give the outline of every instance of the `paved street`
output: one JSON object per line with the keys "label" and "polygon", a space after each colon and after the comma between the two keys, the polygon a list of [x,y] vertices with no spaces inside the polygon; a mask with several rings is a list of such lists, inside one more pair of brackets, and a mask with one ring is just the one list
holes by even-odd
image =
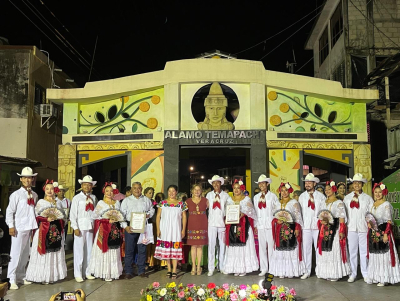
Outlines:
{"label": "paved street", "polygon": [[[65,280],[57,283],[48,285],[34,284],[27,286],[21,286],[19,290],[13,291],[9,291],[7,298],[11,301],[48,301],[51,295],[60,291],[70,291],[81,288],[85,291],[88,301],[113,300],[140,300],[140,290],[149,284],[155,281],[165,284],[168,280],[165,275],[167,271],[150,272],[149,278],[145,279],[139,277],[135,277],[130,280],[119,280],[111,282],[107,282],[100,280],[88,280],[83,283],[76,283],[73,277],[73,261],[72,254],[67,255],[68,276]],[[326,301],[359,300],[398,300],[400,284],[382,288],[372,285],[368,285],[361,278],[351,284],[344,280],[336,282],[331,282],[319,279],[314,276],[306,280],[294,279],[276,279],[274,285],[283,285],[295,288],[299,297],[298,300],[322,300]],[[193,283],[204,283],[213,282],[219,285],[224,283],[247,284],[257,283],[262,279],[255,273],[245,277],[237,277],[215,273],[213,277],[207,277],[206,273],[201,276],[193,276],[188,273],[179,272],[179,278],[175,282],[184,284]]]}

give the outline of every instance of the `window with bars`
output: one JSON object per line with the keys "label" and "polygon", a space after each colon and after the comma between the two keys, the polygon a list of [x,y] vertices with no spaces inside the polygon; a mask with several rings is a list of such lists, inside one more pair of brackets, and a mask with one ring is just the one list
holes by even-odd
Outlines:
{"label": "window with bars", "polygon": [[343,31],[343,22],[342,5],[342,1],[340,1],[334,13],[331,18],[330,22],[331,36],[331,47],[333,47],[340,37]]}
{"label": "window with bars", "polygon": [[319,41],[319,56],[320,66],[323,63],[329,54],[329,43],[328,32],[328,28],[326,27]]}

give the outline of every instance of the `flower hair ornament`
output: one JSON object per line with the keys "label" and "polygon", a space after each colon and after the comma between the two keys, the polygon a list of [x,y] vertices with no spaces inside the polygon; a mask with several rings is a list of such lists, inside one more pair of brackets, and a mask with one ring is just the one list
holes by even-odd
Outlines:
{"label": "flower hair ornament", "polygon": [[329,181],[328,182],[327,180],[326,185],[331,187],[331,189],[335,194],[337,191],[337,187],[335,181],[331,180]]}
{"label": "flower hair ornament", "polygon": [[111,186],[113,190],[113,194],[115,195],[119,193],[119,190],[117,188],[116,184],[115,184],[111,182],[106,182],[103,187],[102,192],[104,195],[106,187],[110,186],[110,188]]}
{"label": "flower hair ornament", "polygon": [[284,187],[288,190],[289,193],[292,193],[293,192],[293,188],[292,187],[289,183],[290,182],[284,183],[282,181],[278,189],[279,193],[281,192],[281,188]]}
{"label": "flower hair ornament", "polygon": [[388,194],[388,190],[386,186],[386,185],[381,182],[379,183],[375,183],[373,187],[373,191],[375,191],[375,189],[379,187],[382,191],[382,195],[386,196]]}
{"label": "flower hair ornament", "polygon": [[45,187],[49,184],[52,184],[54,187],[54,193],[58,193],[59,192],[58,183],[59,182],[55,182],[52,180],[47,179],[42,188],[43,190],[44,191],[45,191]]}
{"label": "flower hair ornament", "polygon": [[240,186],[241,191],[243,191],[243,193],[246,189],[246,188],[242,180],[235,179],[233,184],[232,187],[233,188],[235,184],[239,184]]}

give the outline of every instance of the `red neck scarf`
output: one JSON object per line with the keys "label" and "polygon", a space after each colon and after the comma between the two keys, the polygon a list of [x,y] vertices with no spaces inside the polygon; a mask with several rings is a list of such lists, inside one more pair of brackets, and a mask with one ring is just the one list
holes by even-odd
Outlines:
{"label": "red neck scarf", "polygon": [[221,211],[220,199],[219,192],[218,194],[216,191],[214,200],[213,205],[213,209],[216,209],[218,207]]}
{"label": "red neck scarf", "polygon": [[311,207],[312,210],[315,210],[315,205],[312,191],[310,194],[309,192],[309,196],[308,207]]}
{"label": "red neck scarf", "polygon": [[261,211],[262,208],[266,208],[265,194],[263,192],[260,198],[260,202],[259,200],[258,206]]}

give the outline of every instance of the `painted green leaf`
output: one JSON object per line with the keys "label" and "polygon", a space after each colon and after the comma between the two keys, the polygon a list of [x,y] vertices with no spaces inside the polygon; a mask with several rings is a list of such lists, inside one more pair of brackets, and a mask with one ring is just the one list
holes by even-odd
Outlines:
{"label": "painted green leaf", "polygon": [[154,158],[147,162],[139,168],[136,172],[132,177],[132,178],[141,173],[142,172],[146,171],[151,164],[151,162],[152,164],[154,160],[158,158]]}
{"label": "painted green leaf", "polygon": [[328,121],[329,123],[333,123],[336,119],[337,117],[337,113],[336,111],[332,111],[329,115],[328,117]]}
{"label": "painted green leaf", "polygon": [[125,130],[125,126],[121,124],[117,124],[119,125],[117,126],[120,133],[121,131],[123,133]]}
{"label": "painted green leaf", "polygon": [[135,124],[132,126],[132,133],[135,133],[137,131],[138,127],[137,123],[133,123]]}
{"label": "painted green leaf", "polygon": [[101,122],[99,123],[104,123],[105,121],[105,117],[102,113],[97,111],[95,114],[95,117],[96,121]]}
{"label": "painted green leaf", "polygon": [[305,132],[305,131],[304,127],[300,126],[298,126],[295,130],[295,131],[300,132]]}
{"label": "painted green leaf", "polygon": [[297,103],[300,103],[300,101],[299,97],[295,96],[294,99]]}
{"label": "painted green leaf", "polygon": [[314,110],[315,114],[319,117],[321,117],[323,113],[323,109],[322,109],[321,105],[317,104],[315,104]]}
{"label": "painted green leaf", "polygon": [[109,120],[113,119],[117,113],[117,109],[118,110],[116,105],[111,106],[108,110],[108,116]]}
{"label": "painted green leaf", "polygon": [[121,114],[123,118],[129,118],[129,114],[125,112]]}
{"label": "painted green leaf", "polygon": [[321,127],[321,129],[320,130],[324,132],[330,131],[329,130],[329,128],[327,127]]}
{"label": "painted green leaf", "polygon": [[300,115],[302,119],[303,118],[307,118],[309,115],[309,113],[308,112],[304,112]]}

